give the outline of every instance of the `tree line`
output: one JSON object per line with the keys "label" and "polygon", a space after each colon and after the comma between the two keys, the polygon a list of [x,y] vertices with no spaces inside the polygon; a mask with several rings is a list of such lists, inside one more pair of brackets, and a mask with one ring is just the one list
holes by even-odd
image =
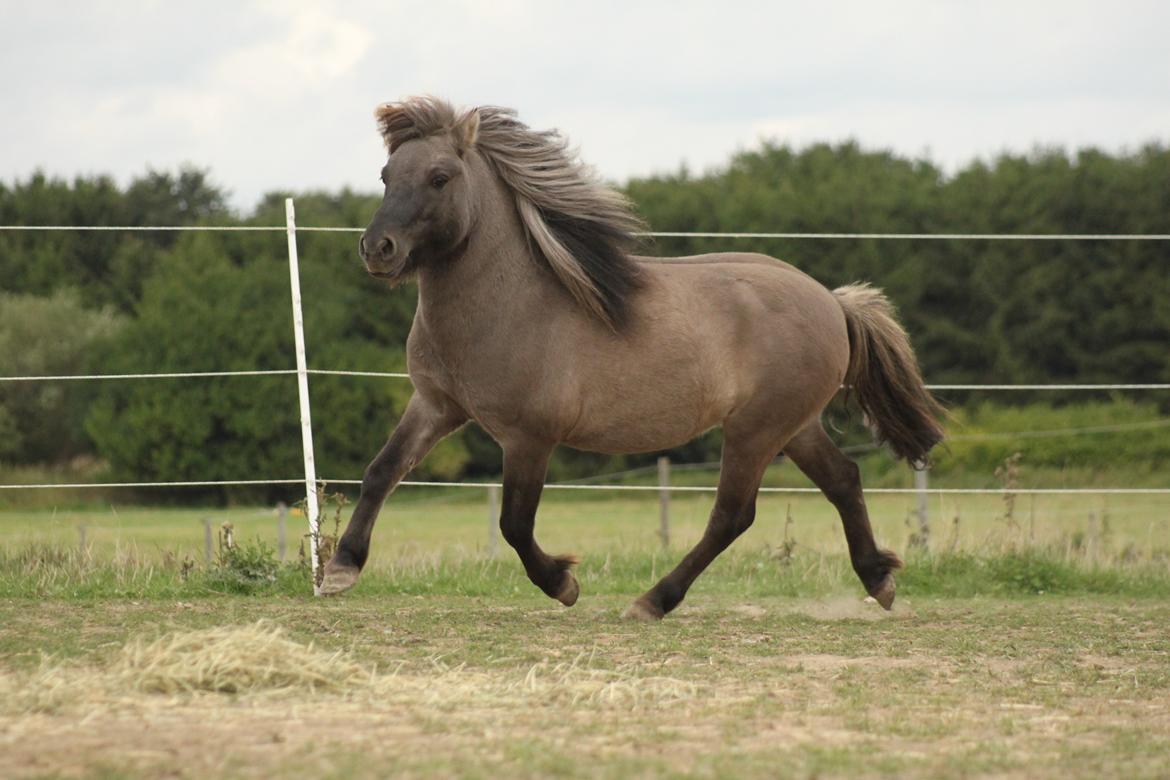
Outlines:
{"label": "tree line", "polygon": [[[1170,382],[1170,246],[1165,242],[1069,241],[750,240],[662,238],[646,242],[643,253],[665,255],[734,250],[763,252],[791,262],[830,286],[866,279],[885,289],[898,306],[929,380],[935,383]],[[624,188],[653,231],[1077,234],[1170,234],[1170,149],[1156,144],[1126,153],[1042,151],[977,161],[948,176],[935,164],[847,143],[799,149],[770,143],[736,154],[724,167],[697,176],[686,170],[632,180]],[[293,365],[286,248],[282,233],[0,231],[0,371],[3,375],[285,369]],[[0,384],[0,463],[98,462],[110,477],[146,480],[296,477],[300,466],[295,378],[283,377]],[[0,225],[283,225],[283,193],[271,193],[248,214],[236,214],[205,171],[151,172],[120,188],[110,177],[79,177],[69,181],[38,175],[0,187]],[[403,371],[403,347],[416,295],[411,285],[392,290],[361,272],[353,234],[300,233],[299,240],[309,361],[316,368]],[[408,382],[384,379],[314,376],[311,381],[319,473],[336,477],[355,477],[381,444],[410,394]],[[499,452],[474,426],[447,440],[422,466],[422,475],[439,479],[498,474]],[[298,223],[316,226],[363,226],[376,206],[377,195],[347,191],[297,194]],[[640,464],[645,458],[608,458],[563,451],[552,465],[554,479]],[[718,436],[703,439],[674,454],[684,460],[716,460]],[[980,403],[978,394],[955,395],[952,404]],[[1060,405],[1071,397],[1051,394],[1045,400]]]}

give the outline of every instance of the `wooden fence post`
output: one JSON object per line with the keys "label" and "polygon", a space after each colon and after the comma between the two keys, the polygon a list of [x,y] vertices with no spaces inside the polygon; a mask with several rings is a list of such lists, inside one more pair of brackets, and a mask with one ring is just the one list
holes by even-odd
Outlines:
{"label": "wooden fence post", "polygon": [[278,522],[278,526],[277,530],[278,536],[278,553],[279,561],[284,562],[286,559],[287,546],[286,533],[286,524],[288,512],[288,507],[286,503],[282,501],[277,504]]}
{"label": "wooden fence post", "polygon": [[928,488],[928,469],[924,466],[914,470],[914,476],[917,504],[915,513],[918,519],[918,543],[923,549],[928,548],[930,535]]}
{"label": "wooden fence post", "polygon": [[205,563],[210,564],[212,561],[212,519],[209,517],[204,517],[202,520],[204,528],[204,551]]}
{"label": "wooden fence post", "polygon": [[498,545],[498,523],[499,489],[497,485],[489,485],[487,489],[487,509],[488,531],[488,555],[493,558],[497,555]]}
{"label": "wooden fence post", "polygon": [[660,514],[659,536],[663,549],[668,548],[670,543],[670,527],[669,516],[670,494],[670,459],[661,455],[658,459],[658,471]]}
{"label": "wooden fence post", "polygon": [[1091,563],[1096,563],[1098,544],[1098,514],[1094,511],[1090,511],[1088,515],[1088,520],[1085,549],[1086,555]]}

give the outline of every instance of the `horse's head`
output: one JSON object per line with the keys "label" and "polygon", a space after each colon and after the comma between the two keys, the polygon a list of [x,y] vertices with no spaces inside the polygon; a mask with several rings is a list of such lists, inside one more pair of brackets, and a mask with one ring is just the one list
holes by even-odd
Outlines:
{"label": "horse's head", "polygon": [[[426,133],[420,126],[420,118],[408,109],[419,107],[415,104],[388,104],[378,108],[377,117],[390,155],[380,174],[385,189],[382,201],[359,242],[359,253],[369,274],[394,281],[401,280],[425,264],[441,261],[457,250],[466,241],[473,219],[471,175],[467,152],[474,144],[480,116],[475,110],[450,119],[448,132]],[[428,108],[438,109],[443,106],[423,104]]]}
{"label": "horse's head", "polygon": [[[625,317],[627,300],[640,287],[639,269],[627,252],[637,245],[636,231],[645,229],[623,195],[605,186],[570,150],[566,140],[556,131],[532,131],[509,109],[489,105],[458,113],[448,102],[432,97],[417,97],[379,107],[375,114],[390,157],[381,174],[386,187],[383,200],[360,242],[360,253],[370,274],[397,281],[414,271],[450,260],[468,246],[473,227],[501,231],[494,235],[515,238],[512,255],[529,254],[536,263],[544,264],[584,309],[610,327],[619,327]],[[508,226],[519,222],[523,235],[509,235]],[[507,207],[513,210],[514,220],[505,223]]]}

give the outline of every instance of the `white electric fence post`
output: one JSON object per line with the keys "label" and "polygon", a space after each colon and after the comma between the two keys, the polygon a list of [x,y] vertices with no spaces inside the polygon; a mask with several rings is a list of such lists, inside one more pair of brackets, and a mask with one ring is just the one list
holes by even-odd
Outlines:
{"label": "white electric fence post", "polygon": [[314,594],[319,595],[318,575],[320,563],[318,553],[319,513],[315,467],[307,368],[297,247],[294,203],[292,197],[285,200],[290,279],[300,415],[306,494],[306,511],[310,534],[310,549]]}

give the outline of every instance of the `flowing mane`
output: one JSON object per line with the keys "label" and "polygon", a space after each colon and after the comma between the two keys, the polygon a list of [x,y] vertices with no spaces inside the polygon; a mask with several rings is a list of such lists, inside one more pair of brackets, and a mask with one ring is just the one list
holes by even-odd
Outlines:
{"label": "flowing mane", "polygon": [[626,321],[629,297],[640,286],[638,266],[626,253],[637,243],[636,233],[643,225],[624,196],[601,183],[594,172],[577,158],[564,137],[554,130],[534,131],[517,119],[514,110],[492,106],[473,108],[459,115],[448,102],[432,97],[418,97],[380,106],[376,112],[379,128],[390,154],[407,141],[442,133],[454,133],[461,152],[465,146],[474,146],[512,193],[528,239],[562,284],[585,309],[616,330]]}

